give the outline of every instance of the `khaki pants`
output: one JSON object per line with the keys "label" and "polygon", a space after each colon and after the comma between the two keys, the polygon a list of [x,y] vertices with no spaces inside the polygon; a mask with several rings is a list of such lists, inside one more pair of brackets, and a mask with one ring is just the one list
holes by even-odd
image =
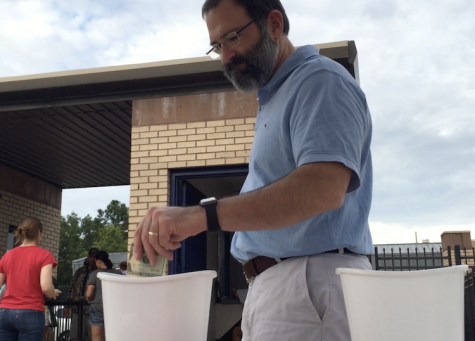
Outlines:
{"label": "khaki pants", "polygon": [[297,257],[286,260],[270,268],[255,278],[250,284],[244,307],[242,322],[243,341],[351,341],[340,277],[335,272],[336,268],[372,269],[366,256],[347,254],[328,253],[302,257]]}

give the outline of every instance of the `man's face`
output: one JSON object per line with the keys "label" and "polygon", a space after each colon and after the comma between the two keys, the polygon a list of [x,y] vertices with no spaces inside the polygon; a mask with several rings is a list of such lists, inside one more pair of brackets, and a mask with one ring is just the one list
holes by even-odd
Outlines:
{"label": "man's face", "polygon": [[88,255],[88,258],[87,256],[86,261],[89,267],[94,267],[96,263],[95,264],[96,258],[95,260],[95,255]]}
{"label": "man's face", "polygon": [[[240,43],[232,49],[223,47],[221,53],[221,59],[223,71],[225,75],[233,84],[237,89],[243,92],[249,92],[258,90],[266,84],[272,76],[276,63],[279,47],[277,41],[274,41],[266,28],[262,33],[254,22],[240,34]],[[231,32],[235,32],[247,24],[251,19],[244,8],[236,5],[231,1],[227,0],[208,12],[206,19],[211,43],[216,43],[220,42],[222,38]]]}

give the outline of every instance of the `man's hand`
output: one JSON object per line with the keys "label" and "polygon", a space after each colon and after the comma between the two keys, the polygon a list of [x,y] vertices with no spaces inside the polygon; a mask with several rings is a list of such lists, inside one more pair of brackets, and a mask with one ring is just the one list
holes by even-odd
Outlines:
{"label": "man's hand", "polygon": [[144,251],[152,266],[155,266],[157,261],[155,252],[171,260],[173,259],[172,251],[181,247],[181,241],[191,236],[199,234],[207,229],[206,213],[202,207],[198,206],[192,207],[154,207],[149,209],[146,215],[139,224],[134,237],[134,252],[137,260],[140,260]]}

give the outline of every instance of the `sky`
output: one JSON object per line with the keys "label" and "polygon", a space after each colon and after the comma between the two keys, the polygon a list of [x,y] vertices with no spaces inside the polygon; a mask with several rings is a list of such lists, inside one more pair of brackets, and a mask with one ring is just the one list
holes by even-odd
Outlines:
{"label": "sky", "polygon": [[[373,204],[369,220],[374,243],[409,243],[425,239],[438,242],[443,231],[471,230],[475,240],[475,62],[475,0],[436,1],[430,0],[282,0],[291,24],[289,38],[295,46],[350,40],[356,41],[361,86],[366,95],[372,115],[373,125],[372,151],[374,172]],[[201,17],[201,1],[193,0],[168,1],[156,0],[113,1],[71,0],[67,1],[39,0],[0,0],[0,77],[5,77],[108,66],[150,62],[203,56],[209,45],[207,29]],[[96,215],[97,209],[104,208],[113,199],[129,204],[129,186],[112,188],[63,190],[62,214]]]}

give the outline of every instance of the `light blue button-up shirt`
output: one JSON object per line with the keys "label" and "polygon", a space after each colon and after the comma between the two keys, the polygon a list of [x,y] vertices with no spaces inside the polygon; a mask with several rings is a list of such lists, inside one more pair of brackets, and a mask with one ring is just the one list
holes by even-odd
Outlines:
{"label": "light blue button-up shirt", "polygon": [[287,175],[302,165],[317,162],[340,162],[353,171],[343,205],[340,209],[322,213],[297,224],[282,229],[262,231],[235,232],[231,249],[233,256],[241,262],[260,256],[276,257],[281,258],[314,254],[345,247],[354,252],[364,254],[372,254],[372,242],[368,222],[372,193],[372,168],[370,148],[372,129],[371,119],[365,96],[357,83],[343,66],[319,54],[319,50],[313,46],[305,46],[296,50],[281,66],[266,86],[258,91],[259,106],[255,128],[255,135],[250,157],[249,173],[240,193],[245,193],[266,186]]}

